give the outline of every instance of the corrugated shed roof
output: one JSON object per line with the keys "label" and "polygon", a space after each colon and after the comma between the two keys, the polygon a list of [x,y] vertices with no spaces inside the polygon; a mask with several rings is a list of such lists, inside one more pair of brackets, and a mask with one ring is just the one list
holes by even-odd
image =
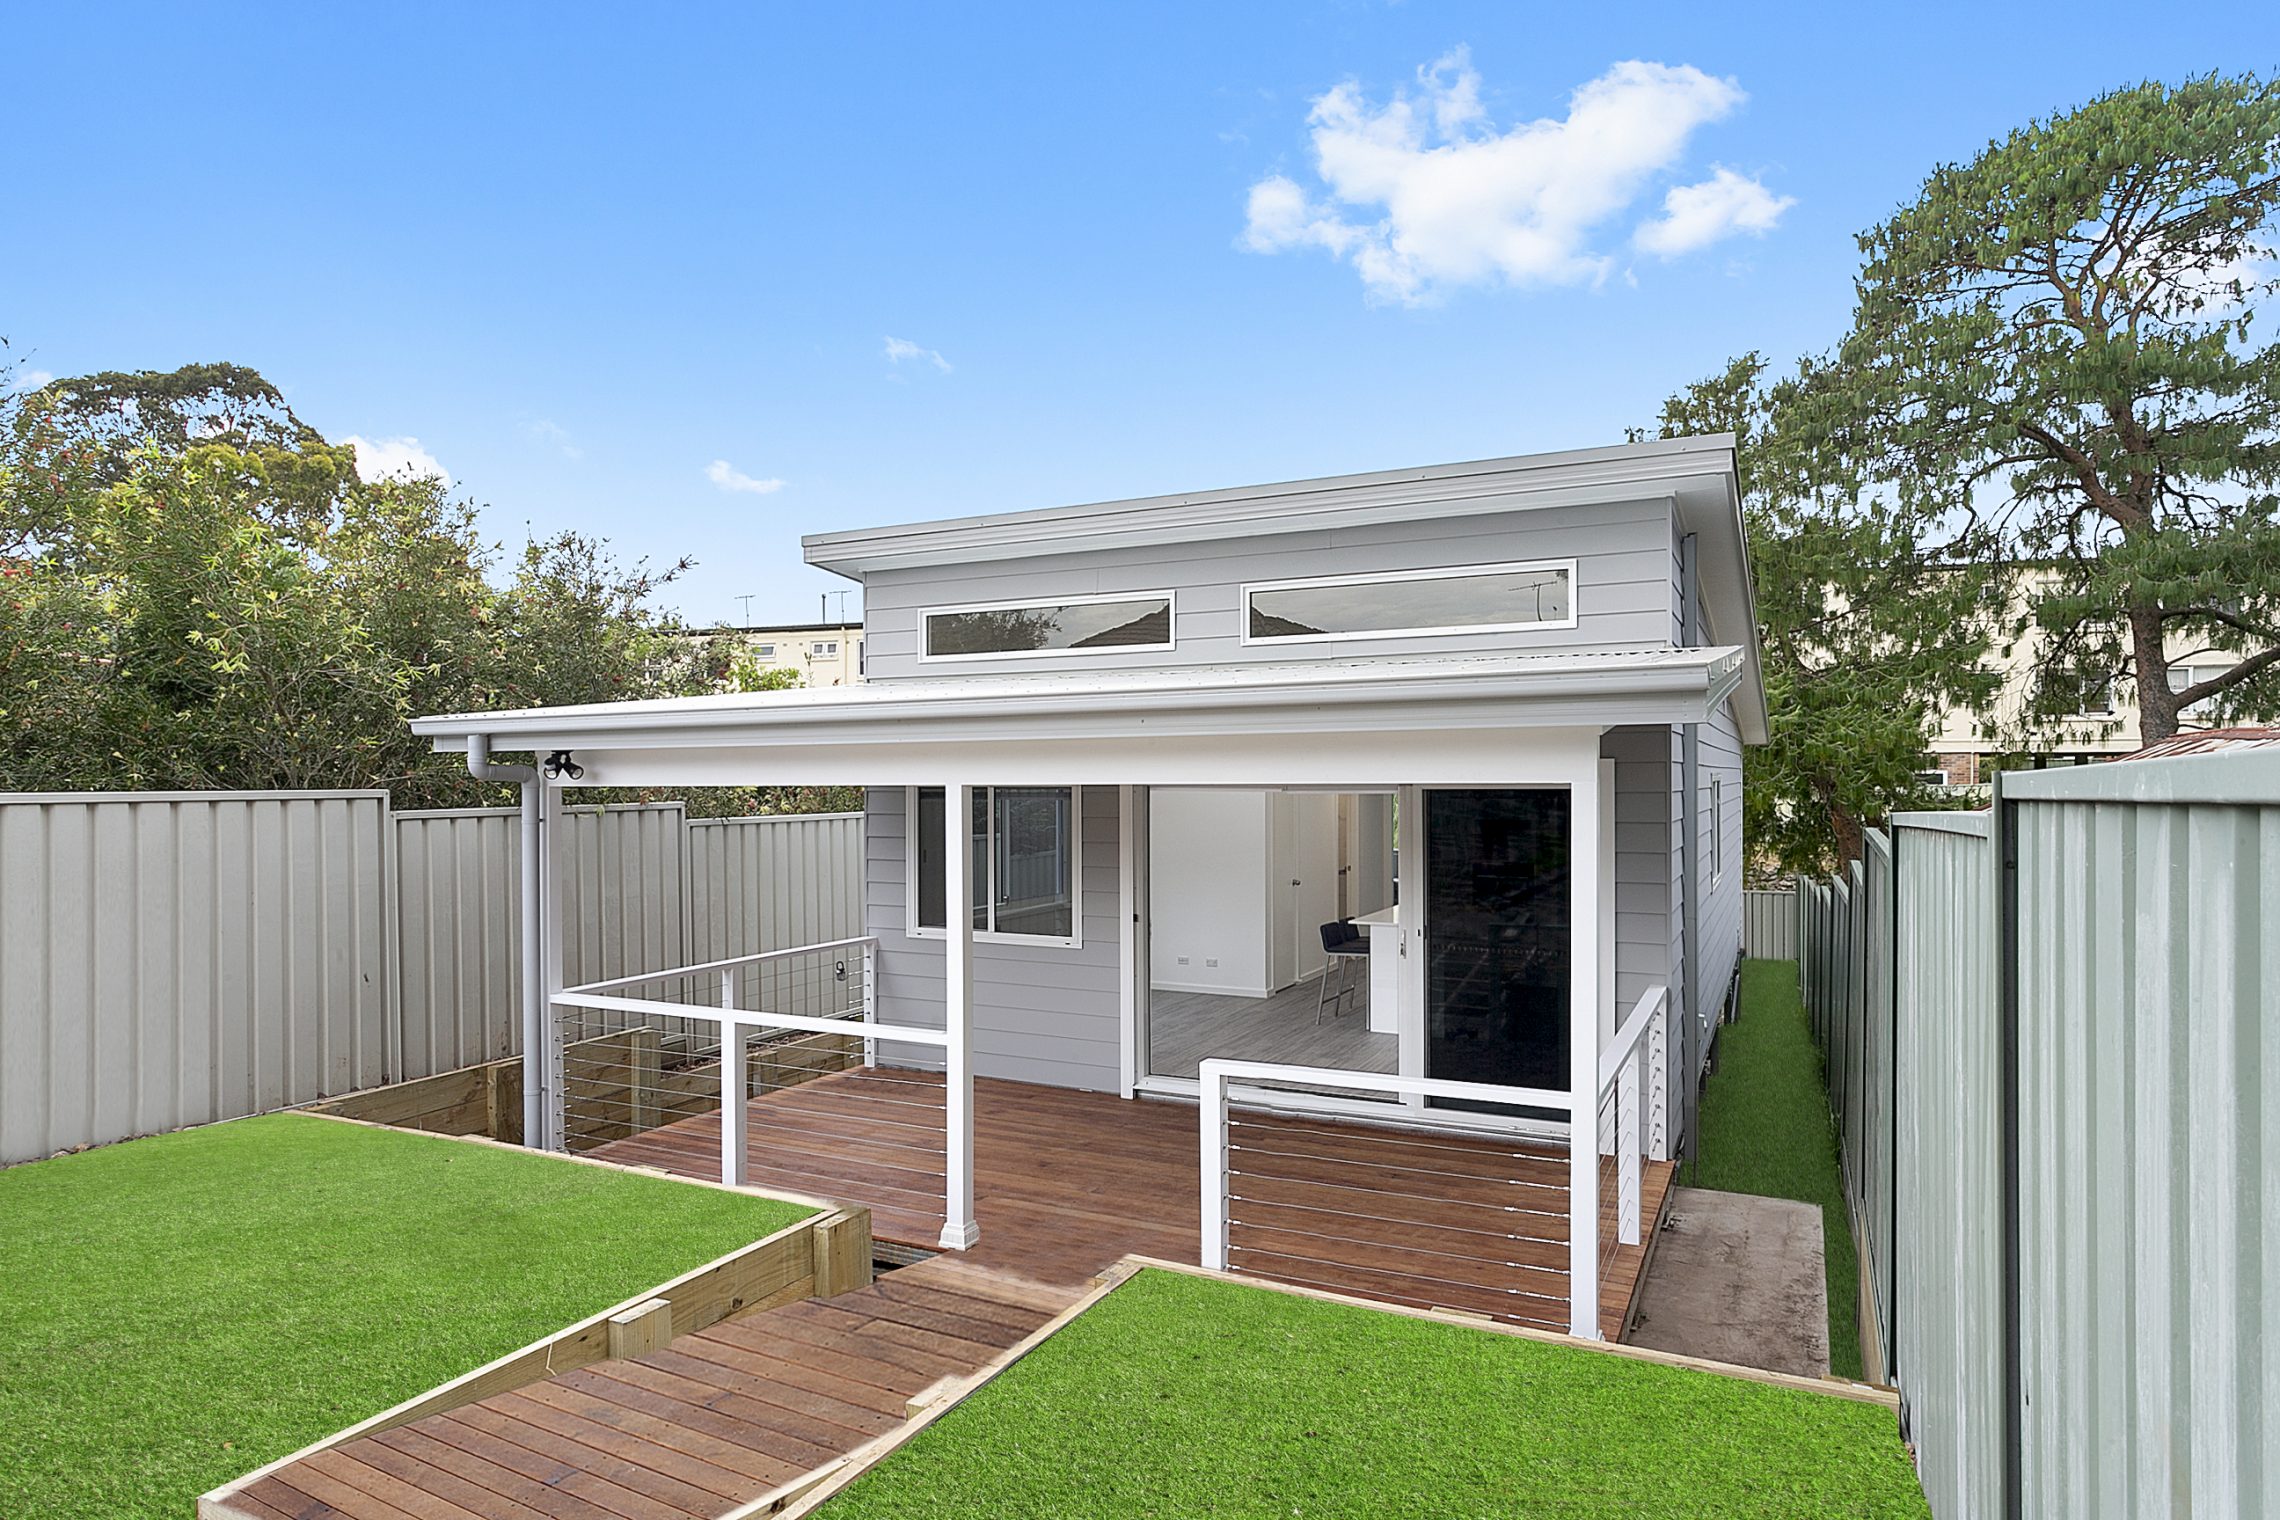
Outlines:
{"label": "corrugated shed roof", "polygon": [[2280,747],[2280,726],[2242,726],[2228,728],[2183,732],[2146,746],[2122,758],[2129,760],[2153,759],[2236,750]]}

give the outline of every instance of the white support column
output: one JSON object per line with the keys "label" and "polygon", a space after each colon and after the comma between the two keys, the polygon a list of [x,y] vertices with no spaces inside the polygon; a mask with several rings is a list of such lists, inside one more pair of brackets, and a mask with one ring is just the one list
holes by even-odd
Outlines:
{"label": "white support column", "polygon": [[966,1249],[976,1243],[979,1232],[973,1213],[972,924],[975,893],[971,833],[975,789],[970,784],[945,786],[945,904],[946,1156],[945,1223],[939,1243],[946,1249]]}
{"label": "white support column", "polygon": [[[745,1029],[730,1019],[722,1025],[721,1070],[721,1183],[739,1187],[747,1182],[747,1126]],[[726,968],[719,973],[718,1006],[732,1013],[736,1007],[735,989],[736,971]]]}
{"label": "white support column", "polygon": [[1228,1180],[1227,1083],[1214,1061],[1206,1060],[1199,1066],[1200,1159],[1199,1195],[1201,1207],[1200,1265],[1210,1269],[1226,1271],[1228,1262],[1226,1193]]}
{"label": "white support column", "polygon": [[1569,1282],[1571,1332],[1581,1338],[1599,1339],[1599,1246],[1598,1069],[1600,1054],[1600,978],[1601,810],[1604,805],[1595,735],[1589,751],[1577,758],[1572,772],[1571,821],[1570,921],[1574,928],[1571,949],[1570,1075],[1570,1211]]}
{"label": "white support column", "polygon": [[544,993],[542,1126],[536,1145],[559,1152],[566,1149],[563,1034],[559,1008],[555,999],[565,985],[565,874],[568,869],[563,788],[544,784],[539,823],[541,910],[538,917],[539,937],[538,973]]}

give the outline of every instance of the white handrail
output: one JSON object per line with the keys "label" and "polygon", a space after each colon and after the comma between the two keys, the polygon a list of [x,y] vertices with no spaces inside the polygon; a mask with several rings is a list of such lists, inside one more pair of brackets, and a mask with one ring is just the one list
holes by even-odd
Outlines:
{"label": "white handrail", "polygon": [[878,937],[866,935],[809,945],[779,949],[656,971],[634,974],[582,984],[564,989],[565,993],[590,994],[657,981],[734,969],[771,960],[859,946],[874,947],[878,944]]}
{"label": "white handrail", "polygon": [[626,1012],[707,1022],[723,1028],[733,1025],[827,1033],[861,1033],[868,1037],[945,1047],[950,1039],[946,1031],[937,1028],[888,1024],[868,1019],[790,1014],[644,999],[580,994],[565,991],[550,999],[556,1004],[602,1011]]}
{"label": "white handrail", "polygon": [[1612,1094],[1615,1104],[1615,1155],[1617,1163],[1617,1239],[1623,1245],[1639,1245],[1643,1232],[1643,1161],[1646,1150],[1662,1148],[1653,1127],[1645,1122],[1644,1103],[1647,1093],[1663,1091],[1667,1078],[1669,989],[1659,984],[1646,990],[1601,1056],[1593,1119]]}
{"label": "white handrail", "polygon": [[1599,1067],[1599,1096],[1603,1098],[1640,1042],[1667,1007],[1669,994],[1667,986],[1658,984],[1643,994],[1612,1040],[1602,1051]]}

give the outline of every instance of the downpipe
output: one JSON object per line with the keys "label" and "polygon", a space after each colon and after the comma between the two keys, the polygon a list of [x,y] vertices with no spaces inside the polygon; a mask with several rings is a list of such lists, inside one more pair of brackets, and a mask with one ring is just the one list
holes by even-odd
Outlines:
{"label": "downpipe", "polygon": [[544,1149],[548,1094],[545,1090],[547,1006],[541,944],[544,896],[542,830],[543,784],[535,765],[492,763],[487,736],[476,734],[468,739],[467,765],[470,775],[479,781],[520,786],[520,938],[522,1062],[523,1066],[523,1144]]}

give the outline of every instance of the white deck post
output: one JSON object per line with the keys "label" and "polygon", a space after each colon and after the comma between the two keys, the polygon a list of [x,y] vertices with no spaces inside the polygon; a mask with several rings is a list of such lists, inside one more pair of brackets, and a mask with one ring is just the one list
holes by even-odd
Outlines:
{"label": "white deck post", "polygon": [[1199,1194],[1201,1211],[1200,1265],[1210,1269],[1225,1270],[1228,1264],[1226,1192],[1228,1177],[1227,1082],[1216,1060],[1204,1060],[1199,1067],[1199,1108],[1201,1129]]}
{"label": "white deck post", "polygon": [[[746,1063],[744,1059],[744,1029],[731,1018],[723,1019],[721,1051],[721,1180],[725,1185],[742,1186],[747,1182],[747,1142]],[[731,1015],[735,1009],[735,970],[726,968],[719,973],[719,1006]]]}
{"label": "white deck post", "polygon": [[1571,1333],[1586,1339],[1599,1339],[1599,1203],[1598,1108],[1600,1041],[1600,950],[1601,793],[1596,734],[1589,747],[1574,763],[1571,799],[1571,943],[1570,1116],[1570,1211],[1569,1284]]}
{"label": "white deck post", "polygon": [[945,1220],[940,1242],[945,1249],[966,1249],[976,1243],[979,1232],[973,1213],[972,924],[975,895],[971,834],[975,790],[970,784],[945,786],[945,1029],[946,1033]]}
{"label": "white deck post", "polygon": [[1622,1060],[1617,1082],[1617,1154],[1619,1189],[1617,1212],[1619,1240],[1622,1245],[1636,1245],[1640,1243],[1642,1119],[1641,1108],[1643,1051],[1637,1045]]}

